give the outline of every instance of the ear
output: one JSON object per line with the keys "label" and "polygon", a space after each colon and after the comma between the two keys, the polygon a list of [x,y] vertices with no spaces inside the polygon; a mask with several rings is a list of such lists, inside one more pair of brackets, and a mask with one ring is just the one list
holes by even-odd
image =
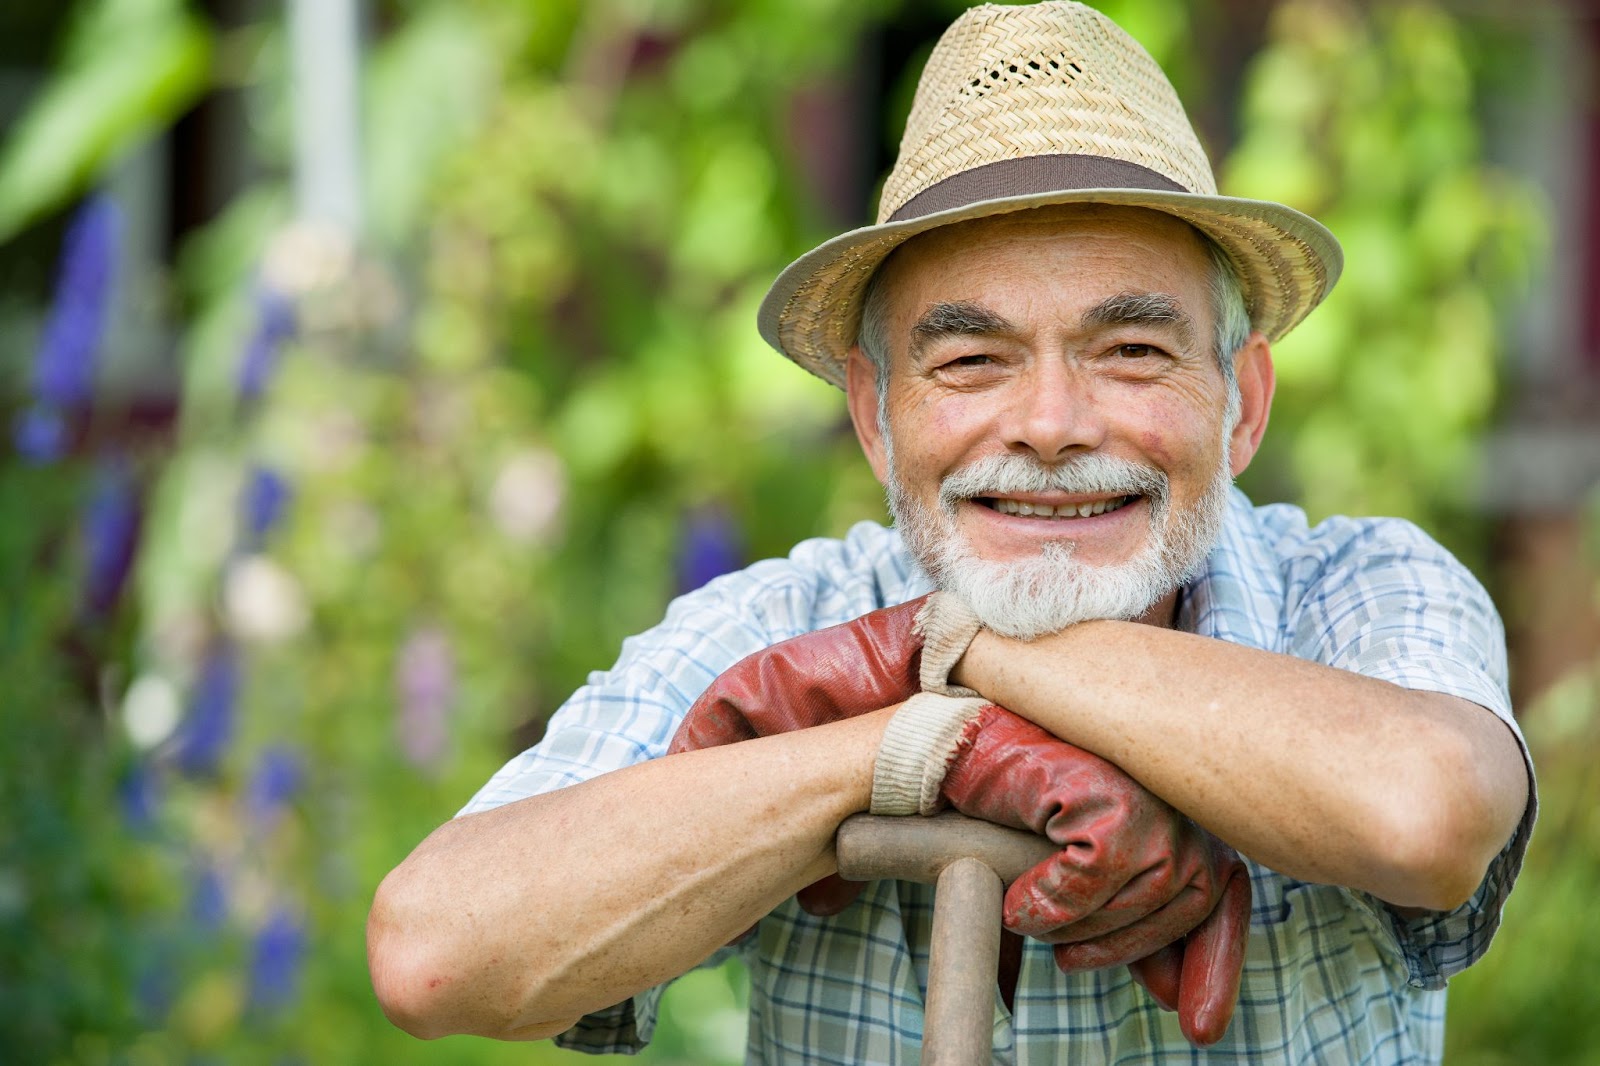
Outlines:
{"label": "ear", "polygon": [[848,409],[858,439],[877,480],[886,485],[887,467],[886,451],[878,423],[878,405],[876,368],[856,344],[849,352],[846,368],[846,389]]}
{"label": "ear", "polygon": [[1246,469],[1256,453],[1267,426],[1275,385],[1275,376],[1269,343],[1260,332],[1252,332],[1245,344],[1235,356],[1235,370],[1240,392],[1241,405],[1239,419],[1232,431],[1230,439],[1230,463],[1232,474],[1236,477]]}

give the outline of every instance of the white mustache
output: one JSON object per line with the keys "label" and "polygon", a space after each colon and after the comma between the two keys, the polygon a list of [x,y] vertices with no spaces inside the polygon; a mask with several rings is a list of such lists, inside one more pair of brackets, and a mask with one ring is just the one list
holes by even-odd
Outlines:
{"label": "white mustache", "polygon": [[1057,465],[1046,464],[1033,457],[1015,454],[1002,454],[980,459],[943,479],[940,488],[940,505],[950,514],[962,500],[1011,494],[1054,492],[1076,494],[1138,495],[1148,497],[1157,516],[1161,513],[1170,494],[1167,476],[1158,470],[1125,460],[1098,454],[1086,454]]}

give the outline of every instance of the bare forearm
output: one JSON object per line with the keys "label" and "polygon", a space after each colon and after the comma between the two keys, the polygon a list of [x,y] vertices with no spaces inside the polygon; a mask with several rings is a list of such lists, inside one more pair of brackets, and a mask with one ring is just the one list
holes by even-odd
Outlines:
{"label": "bare forearm", "polygon": [[981,634],[954,677],[1062,737],[1113,761],[1159,795],[1252,858],[1292,877],[1365,889],[1396,905],[1439,908],[1453,904],[1476,883],[1488,861],[1509,836],[1526,800],[1526,777],[1514,739],[1489,712],[1451,697],[1412,691],[1316,663],[1134,623],[1092,621],[1029,645]]}
{"label": "bare forearm", "polygon": [[446,824],[429,837],[381,886],[369,922],[369,956],[380,999],[395,1021],[420,1036],[467,1032],[534,1040],[560,1031],[579,1017],[686,971],[741,933],[795,890],[835,869],[832,840],[839,821],[869,805],[872,759],[886,715],[882,712],[830,726],[657,760]]}

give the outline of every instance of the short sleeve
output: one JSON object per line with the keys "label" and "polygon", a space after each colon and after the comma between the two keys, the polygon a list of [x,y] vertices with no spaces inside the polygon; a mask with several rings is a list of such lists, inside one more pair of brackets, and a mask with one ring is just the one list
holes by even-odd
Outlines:
{"label": "short sleeve", "polygon": [[1500,923],[1502,910],[1520,868],[1533,816],[1532,800],[1528,811],[1513,837],[1491,863],[1485,877],[1470,900],[1453,911],[1407,919],[1369,893],[1350,891],[1361,906],[1372,914],[1397,945],[1407,972],[1407,983],[1416,989],[1435,990],[1445,988],[1448,979],[1469,967],[1485,954]]}
{"label": "short sleeve", "polygon": [[1482,585],[1448,552],[1407,521],[1367,521],[1327,563],[1301,600],[1290,627],[1294,654],[1408,688],[1457,696],[1492,712],[1509,730],[1521,750],[1528,775],[1529,795],[1523,817],[1470,900],[1457,910],[1406,920],[1373,896],[1353,893],[1392,935],[1406,965],[1411,986],[1434,990],[1483,956],[1500,922],[1502,910],[1520,869],[1537,811],[1532,761],[1509,701],[1504,631],[1497,612]]}
{"label": "short sleeve", "polygon": [[[636,1054],[651,1041],[659,1016],[661,1002],[667,986],[659,985],[645,990],[621,1003],[585,1016],[574,1026],[552,1039],[557,1046],[590,1054]],[[736,954],[736,948],[724,947],[695,969],[714,968]]]}

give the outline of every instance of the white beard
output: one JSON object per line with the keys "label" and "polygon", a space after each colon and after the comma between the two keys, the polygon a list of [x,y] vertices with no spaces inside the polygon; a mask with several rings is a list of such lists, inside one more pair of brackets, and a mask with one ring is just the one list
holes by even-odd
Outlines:
{"label": "white beard", "polygon": [[[942,480],[937,514],[908,496],[896,475],[891,437],[886,432],[889,508],[908,548],[938,587],[967,601],[986,627],[1008,637],[1029,640],[1089,619],[1137,619],[1199,572],[1221,532],[1231,481],[1225,435],[1222,461],[1204,493],[1186,513],[1172,513],[1167,475],[1152,468],[1103,455],[1087,454],[1055,467],[1022,455],[1000,455],[977,461]],[[970,498],[1041,492],[1145,496],[1149,505],[1150,529],[1147,545],[1132,559],[1116,565],[1096,566],[1075,561],[1069,532],[1045,545],[1037,557],[1010,563],[980,559],[958,531],[956,503]]]}

